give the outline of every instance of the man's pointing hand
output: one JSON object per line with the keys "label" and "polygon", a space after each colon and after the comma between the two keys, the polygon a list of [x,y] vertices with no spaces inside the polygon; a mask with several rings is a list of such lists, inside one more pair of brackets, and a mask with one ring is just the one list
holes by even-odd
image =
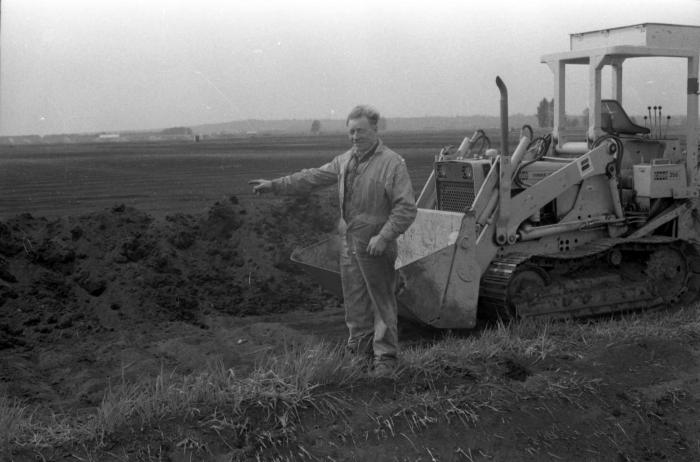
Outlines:
{"label": "man's pointing hand", "polygon": [[257,179],[253,180],[249,180],[248,184],[253,186],[253,192],[256,194],[267,193],[272,192],[272,181],[263,179]]}

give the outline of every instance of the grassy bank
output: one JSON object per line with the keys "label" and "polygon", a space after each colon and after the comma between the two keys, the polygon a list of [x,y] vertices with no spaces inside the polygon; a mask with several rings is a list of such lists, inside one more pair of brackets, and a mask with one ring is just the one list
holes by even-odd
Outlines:
{"label": "grassy bank", "polygon": [[[671,311],[660,311],[585,322],[526,321],[469,332],[446,332],[440,340],[404,350],[396,379],[371,379],[336,344],[312,343],[261,358],[253,371],[245,374],[213,363],[192,374],[182,375],[175,371],[163,371],[154,379],[138,383],[114,382],[98,407],[68,414],[0,395],[0,440],[6,460],[28,460],[32,457],[56,458],[60,454],[82,460],[171,460],[174,453],[188,455],[194,460],[358,460],[373,454],[379,461],[384,451],[404,457],[396,460],[503,460],[511,449],[524,457],[567,458],[561,451],[588,441],[589,460],[608,460],[607,455],[618,453],[623,461],[636,441],[629,427],[635,418],[637,433],[659,421],[656,407],[668,403],[667,414],[681,403],[698,411],[697,377],[700,348],[700,311],[697,307]],[[686,370],[675,370],[647,383],[628,384],[634,373],[604,362],[621,351],[618,347],[642,344],[689,358]],[[529,429],[523,421],[565,421],[561,415],[580,411],[587,427],[599,423],[599,440],[574,425]],[[700,454],[700,440],[683,436],[688,455]],[[437,443],[455,432],[464,435],[447,448]],[[611,424],[608,416],[622,417],[629,411],[630,419]],[[490,439],[479,442],[479,431],[488,431]],[[509,441],[499,445],[499,437]]]}

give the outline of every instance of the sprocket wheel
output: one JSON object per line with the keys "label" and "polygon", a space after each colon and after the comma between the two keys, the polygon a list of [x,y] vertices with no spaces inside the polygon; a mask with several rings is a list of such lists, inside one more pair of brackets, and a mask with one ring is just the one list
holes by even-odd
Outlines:
{"label": "sprocket wheel", "polygon": [[662,298],[664,302],[669,302],[677,300],[687,286],[687,282],[689,275],[688,261],[682,253],[678,249],[671,247],[667,247],[654,251],[648,259],[645,271],[653,291]]}

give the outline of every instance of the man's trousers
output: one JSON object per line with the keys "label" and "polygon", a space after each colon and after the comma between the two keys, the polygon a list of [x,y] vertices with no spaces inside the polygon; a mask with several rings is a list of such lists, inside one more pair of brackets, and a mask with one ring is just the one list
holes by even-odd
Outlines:
{"label": "man's trousers", "polygon": [[367,243],[349,234],[341,238],[340,266],[345,310],[345,318],[349,331],[348,347],[357,354],[369,356],[373,354],[375,364],[383,362],[396,364],[398,353],[397,306],[396,295],[397,277],[394,265],[396,258],[396,242],[390,242],[381,256],[371,256],[366,252]]}

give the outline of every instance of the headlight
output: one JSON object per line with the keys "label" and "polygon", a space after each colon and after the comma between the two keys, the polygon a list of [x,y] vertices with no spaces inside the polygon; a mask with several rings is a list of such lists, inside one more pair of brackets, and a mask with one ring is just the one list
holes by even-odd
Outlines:
{"label": "headlight", "polygon": [[447,177],[447,170],[445,164],[441,164],[437,163],[435,167],[437,177],[439,178],[443,178]]}
{"label": "headlight", "polygon": [[472,179],[473,177],[473,172],[471,164],[466,164],[462,166],[462,178],[465,179]]}

